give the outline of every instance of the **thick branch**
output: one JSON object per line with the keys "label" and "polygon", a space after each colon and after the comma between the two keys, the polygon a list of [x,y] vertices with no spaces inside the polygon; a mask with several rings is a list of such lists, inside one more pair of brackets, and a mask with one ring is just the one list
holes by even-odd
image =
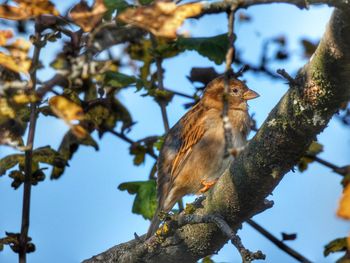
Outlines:
{"label": "thick branch", "polygon": [[[350,11],[335,10],[328,27],[312,60],[303,68],[299,72],[296,78],[297,85],[289,90],[271,112],[261,128],[225,174],[219,180],[216,185],[209,193],[202,207],[194,212],[199,215],[220,214],[234,231],[245,221],[261,211],[264,200],[274,189],[283,177],[301,158],[312,141],[326,126],[330,119],[342,103],[349,100],[350,96],[349,82],[350,78]],[[150,247],[138,254],[141,247],[145,249],[144,243],[133,240],[116,246],[86,262],[194,262],[203,257],[217,252],[225,243],[227,239],[215,225],[210,223],[186,225],[167,238],[157,247]]]}

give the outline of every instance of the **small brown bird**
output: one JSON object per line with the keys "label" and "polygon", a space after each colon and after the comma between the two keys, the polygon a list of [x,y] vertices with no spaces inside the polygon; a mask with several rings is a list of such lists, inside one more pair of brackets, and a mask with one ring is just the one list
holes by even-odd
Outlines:
{"label": "small brown bird", "polygon": [[[220,76],[210,82],[207,86],[201,99],[191,110],[187,112],[167,134],[158,160],[158,176],[157,180],[158,194],[158,207],[150,226],[146,237],[148,238],[154,234],[158,227],[160,222],[158,215],[159,211],[169,212],[177,201],[187,194],[199,194],[204,192],[214,185],[217,180],[223,173],[233,159],[232,156],[224,157],[225,153],[225,142],[223,120],[222,116],[223,110],[224,77]],[[238,148],[243,147],[246,143],[246,138],[250,130],[250,117],[248,113],[248,109],[247,100],[253,99],[259,96],[257,93],[251,90],[242,82],[232,77],[229,81],[229,96],[228,100],[229,106],[228,115],[232,130],[231,132],[233,148]]]}

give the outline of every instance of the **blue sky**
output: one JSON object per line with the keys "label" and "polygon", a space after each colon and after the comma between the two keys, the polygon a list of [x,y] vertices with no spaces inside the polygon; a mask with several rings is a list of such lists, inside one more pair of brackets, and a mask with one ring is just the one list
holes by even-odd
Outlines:
{"label": "blue sky", "polygon": [[[132,239],[134,231],[142,235],[150,224],[140,216],[131,213],[133,197],[125,192],[121,192],[116,188],[121,182],[147,179],[153,160],[148,159],[144,165],[137,167],[133,166],[132,159],[128,154],[128,145],[117,138],[107,134],[99,143],[100,151],[96,152],[90,147],[81,147],[70,163],[69,167],[61,179],[54,181],[47,180],[32,189],[31,225],[29,233],[37,247],[37,251],[28,256],[29,262],[42,263],[78,262],[100,252],[116,244]],[[308,171],[301,174],[297,172],[287,174],[270,198],[276,203],[273,208],[253,218],[279,238],[281,232],[298,233],[298,239],[287,243],[314,262],[334,262],[337,256],[323,257],[323,246],[332,239],[346,235],[350,231],[349,223],[336,218],[335,212],[342,189],[340,183],[341,178],[328,169],[313,163]],[[293,74],[305,63],[300,46],[300,39],[304,37],[313,40],[319,39],[323,32],[332,10],[327,7],[318,7],[303,11],[288,5],[277,4],[249,8],[246,12],[252,16],[253,20],[250,24],[238,24],[236,28],[237,40],[236,44],[242,51],[245,59],[258,62],[262,38],[285,34],[289,39],[288,46],[292,53],[291,61],[283,64],[279,63],[274,64],[275,69],[282,68]],[[159,107],[149,98],[142,97],[129,88],[120,94],[120,99],[130,108],[133,118],[138,122],[128,136],[135,139],[163,133],[163,127]],[[218,66],[194,52],[186,52],[178,57],[164,61],[166,87],[191,94],[193,89],[186,77],[192,67],[215,66],[218,71],[223,71],[223,66]],[[250,113],[254,112],[259,126],[263,122],[269,112],[288,88],[283,81],[273,81],[268,78],[247,73],[243,76],[247,81],[248,86],[259,93],[262,97],[250,103]],[[350,150],[350,141],[349,130],[345,128],[336,120],[332,120],[327,129],[317,137],[326,149],[320,156],[341,166],[349,163]],[[2,213],[0,221],[0,235],[4,235],[4,231],[17,232],[20,228],[22,189],[15,191],[10,187],[11,180],[5,176],[0,179],[0,205]],[[243,241],[250,250],[261,249],[267,256],[266,262],[296,262],[247,225],[239,232]],[[64,123],[51,118],[39,118],[35,147],[47,145],[58,146],[63,134],[68,129]],[[226,32],[226,18],[222,15],[210,15],[196,21],[187,21],[183,29],[195,36],[210,36]],[[214,258],[216,262],[241,262],[238,254],[232,245],[226,245]],[[176,97],[168,108],[170,122],[172,125],[186,112],[181,105],[188,100]],[[17,261],[17,256],[8,247],[0,255],[0,262],[8,263]],[[52,45],[43,51],[45,65],[50,62],[59,49],[58,45]],[[43,81],[52,76],[52,71],[42,69],[39,76]],[[62,12],[68,6],[69,2],[54,1]],[[0,147],[0,158],[12,151],[8,148]]]}

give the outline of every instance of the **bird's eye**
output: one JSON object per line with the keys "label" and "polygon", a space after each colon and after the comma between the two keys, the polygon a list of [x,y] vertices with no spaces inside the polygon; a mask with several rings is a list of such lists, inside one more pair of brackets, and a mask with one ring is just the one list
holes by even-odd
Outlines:
{"label": "bird's eye", "polygon": [[238,90],[239,89],[235,88],[231,91],[233,91],[233,93],[237,94],[238,92]]}

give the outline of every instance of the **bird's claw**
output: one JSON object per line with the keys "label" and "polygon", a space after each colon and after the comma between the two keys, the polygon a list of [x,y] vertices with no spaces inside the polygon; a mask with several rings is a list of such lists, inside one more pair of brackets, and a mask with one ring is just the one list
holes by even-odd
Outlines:
{"label": "bird's claw", "polygon": [[199,191],[200,193],[204,193],[208,191],[212,186],[214,186],[218,179],[216,179],[212,181],[207,181],[203,179],[202,178],[201,183],[203,186]]}

